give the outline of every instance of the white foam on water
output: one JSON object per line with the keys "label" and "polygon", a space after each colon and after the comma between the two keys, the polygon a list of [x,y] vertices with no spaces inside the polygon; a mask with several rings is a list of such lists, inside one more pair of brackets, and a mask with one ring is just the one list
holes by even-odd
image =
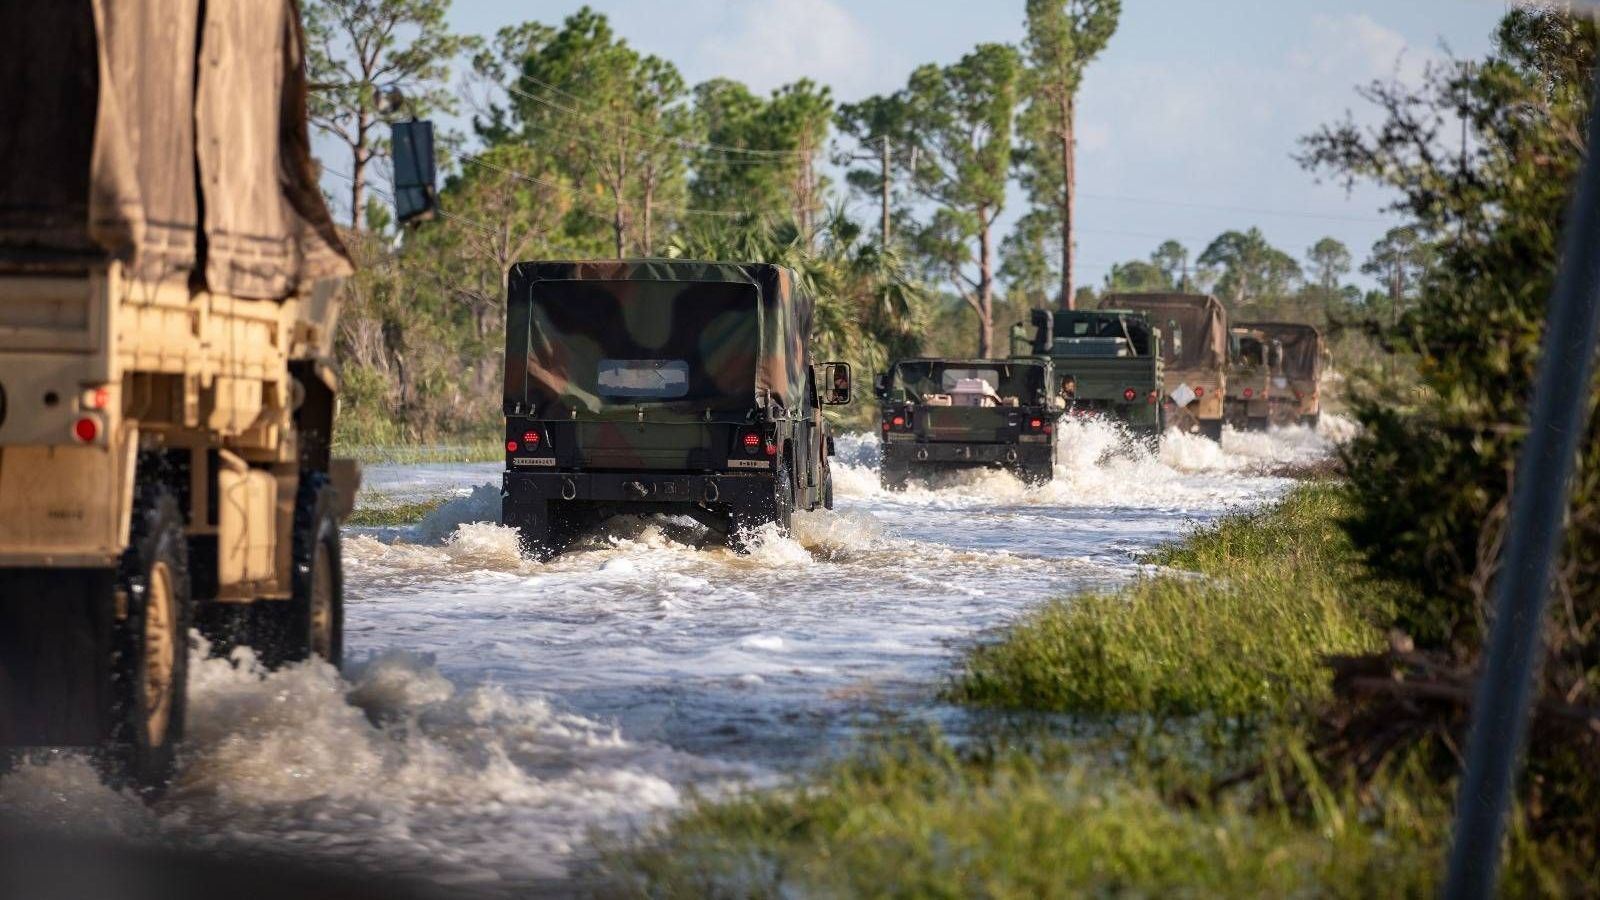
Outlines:
{"label": "white foam on water", "polygon": [[678,805],[684,782],[716,784],[750,775],[751,769],[705,761],[659,745],[625,740],[614,727],[558,710],[540,696],[518,696],[493,683],[460,688],[441,675],[427,657],[391,651],[350,667],[346,678],[319,661],[264,673],[247,650],[228,660],[205,658],[203,645],[191,659],[189,729],[177,777],[164,798],[152,806],[103,786],[90,764],[69,755],[27,764],[0,780],[0,813],[39,828],[208,845],[232,843],[362,863],[453,882],[508,881],[561,877],[565,861],[593,827],[633,827],[645,813]]}

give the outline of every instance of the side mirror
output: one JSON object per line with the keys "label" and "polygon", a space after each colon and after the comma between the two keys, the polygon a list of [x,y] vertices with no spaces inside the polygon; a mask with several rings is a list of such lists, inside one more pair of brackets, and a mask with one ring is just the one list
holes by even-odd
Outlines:
{"label": "side mirror", "polygon": [[394,199],[396,219],[402,225],[433,219],[438,209],[437,179],[433,125],[431,121],[414,120],[406,122],[396,122],[391,125],[394,183]]}
{"label": "side mirror", "polygon": [[825,390],[825,398],[822,404],[830,406],[845,405],[851,402],[852,395],[851,384],[851,366],[847,363],[833,362],[822,365]]}

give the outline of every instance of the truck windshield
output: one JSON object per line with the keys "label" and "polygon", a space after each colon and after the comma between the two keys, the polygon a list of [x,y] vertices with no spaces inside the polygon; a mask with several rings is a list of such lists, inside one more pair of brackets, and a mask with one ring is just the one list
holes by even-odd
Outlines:
{"label": "truck windshield", "polygon": [[748,410],[753,404],[761,339],[757,289],[750,284],[711,282],[569,280],[536,282],[532,287],[527,364],[527,398],[546,415],[572,411],[597,412],[609,408],[653,404],[728,411]]}
{"label": "truck windshield", "polygon": [[977,394],[994,399],[998,405],[1037,403],[1044,389],[1044,371],[1042,366],[1015,363],[991,366],[979,366],[968,363],[932,361],[901,362],[894,370],[893,386],[905,390],[916,400],[960,394]]}

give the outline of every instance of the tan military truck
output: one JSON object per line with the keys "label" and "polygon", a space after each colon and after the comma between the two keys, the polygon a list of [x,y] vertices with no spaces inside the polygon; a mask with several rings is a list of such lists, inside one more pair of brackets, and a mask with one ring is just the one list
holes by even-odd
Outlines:
{"label": "tan military truck", "polygon": [[1163,399],[1167,425],[1185,432],[1197,432],[1214,440],[1220,440],[1223,426],[1229,356],[1229,335],[1226,311],[1215,297],[1199,294],[1155,293],[1107,294],[1098,308],[1132,310],[1148,314],[1154,326],[1162,331]]}
{"label": "tan military truck", "polygon": [[1282,360],[1282,346],[1262,329],[1237,324],[1229,329],[1229,362],[1224,410],[1224,421],[1238,431],[1262,431],[1267,430],[1275,380],[1281,382]]}
{"label": "tan military truck", "polygon": [[1274,370],[1269,416],[1274,425],[1283,426],[1298,424],[1316,429],[1320,421],[1320,389],[1323,370],[1328,358],[1326,342],[1320,330],[1310,324],[1279,322],[1254,322],[1241,324],[1269,337],[1279,348],[1279,363]]}
{"label": "tan military truck", "polygon": [[337,285],[351,268],[320,193],[309,150],[301,26],[293,0],[66,0],[0,7],[0,107],[5,113],[5,175],[0,184],[0,746],[98,746],[135,784],[158,785],[168,773],[185,724],[187,662],[191,624],[224,641],[251,644],[272,664],[317,655],[338,664],[343,643],[339,526],[354,493],[356,469],[329,459],[336,383],[333,354]]}

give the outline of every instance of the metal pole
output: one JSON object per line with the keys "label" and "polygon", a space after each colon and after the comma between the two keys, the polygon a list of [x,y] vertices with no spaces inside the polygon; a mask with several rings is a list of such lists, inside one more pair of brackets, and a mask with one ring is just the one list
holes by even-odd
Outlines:
{"label": "metal pole", "polygon": [[881,152],[882,179],[881,194],[881,242],[884,248],[888,247],[891,235],[890,209],[891,199],[891,153],[889,139],[886,135],[882,137]]}
{"label": "metal pole", "polygon": [[1598,67],[1588,130],[1588,152],[1569,212],[1559,275],[1549,310],[1529,432],[1518,461],[1506,544],[1496,582],[1496,609],[1473,709],[1465,771],[1458,796],[1453,845],[1444,896],[1453,900],[1476,900],[1493,896],[1506,815],[1519,756],[1526,738],[1534,677],[1540,654],[1553,557],[1559,550],[1571,471],[1586,424],[1586,409],[1592,395],[1592,369],[1600,320],[1600,158],[1600,71]]}

